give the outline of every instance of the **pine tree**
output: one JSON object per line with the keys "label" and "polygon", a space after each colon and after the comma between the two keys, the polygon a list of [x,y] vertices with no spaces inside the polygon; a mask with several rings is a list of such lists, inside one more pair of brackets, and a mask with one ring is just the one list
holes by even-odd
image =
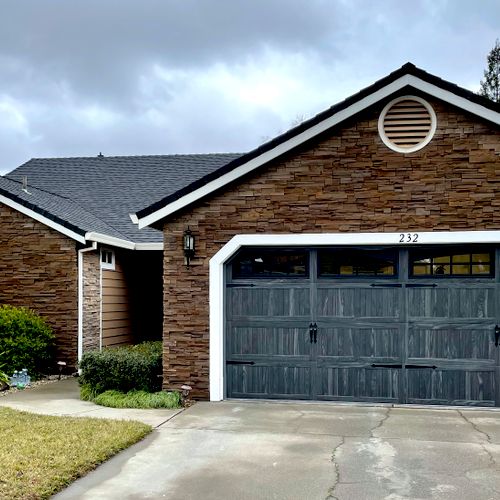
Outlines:
{"label": "pine tree", "polygon": [[493,48],[487,56],[487,68],[484,72],[484,78],[480,83],[480,87],[479,94],[488,98],[496,102],[500,102],[500,41],[497,39]]}

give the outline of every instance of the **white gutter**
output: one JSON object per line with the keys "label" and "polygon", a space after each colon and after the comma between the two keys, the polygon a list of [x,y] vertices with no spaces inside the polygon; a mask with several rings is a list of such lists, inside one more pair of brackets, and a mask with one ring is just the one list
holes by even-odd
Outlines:
{"label": "white gutter", "polygon": [[83,281],[84,277],[83,268],[83,253],[91,251],[95,251],[97,248],[97,242],[93,241],[91,247],[81,248],[83,249],[78,250],[78,362],[80,362],[83,354],[83,293],[84,285]]}
{"label": "white gutter", "polygon": [[87,232],[85,235],[85,240],[91,241],[103,244],[121,248],[130,249],[135,249],[135,243],[131,241],[110,236],[101,233],[93,232]]}
{"label": "white gutter", "polygon": [[136,243],[135,246],[135,250],[158,250],[162,251],[163,249],[163,243]]}
{"label": "white gutter", "polygon": [[163,242],[153,243],[135,243],[132,241],[118,238],[95,232],[87,232],[85,235],[85,240],[94,242],[109,246],[133,250],[163,250]]}

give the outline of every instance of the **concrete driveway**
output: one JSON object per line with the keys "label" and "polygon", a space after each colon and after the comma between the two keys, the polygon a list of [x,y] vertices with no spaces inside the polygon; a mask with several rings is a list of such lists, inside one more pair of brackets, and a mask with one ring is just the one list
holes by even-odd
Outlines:
{"label": "concrete driveway", "polygon": [[396,408],[382,407],[228,401],[220,403],[198,403],[160,426],[145,440],[115,457],[55,497],[59,499],[270,499],[444,499],[500,499],[500,412],[481,410]]}

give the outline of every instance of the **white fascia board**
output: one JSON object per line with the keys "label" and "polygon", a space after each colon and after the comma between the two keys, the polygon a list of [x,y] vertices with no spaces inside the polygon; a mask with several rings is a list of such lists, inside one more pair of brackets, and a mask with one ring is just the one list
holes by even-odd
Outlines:
{"label": "white fascia board", "polygon": [[127,249],[135,249],[136,244],[130,241],[95,232],[87,232],[85,235],[85,240],[90,241],[94,241],[105,245],[109,245],[115,247]]}
{"label": "white fascia board", "polygon": [[62,225],[10,199],[0,194],[0,202],[29,217],[45,225],[70,238],[80,243],[85,244],[85,237]]}
{"label": "white fascia board", "polygon": [[129,216],[133,224],[138,224],[138,219],[135,213],[129,213]]}
{"label": "white fascia board", "polygon": [[496,124],[500,124],[500,113],[493,111],[425,81],[412,75],[404,75],[393,82],[297,135],[229,172],[178,199],[158,210],[138,220],[138,226],[140,230],[185,207],[259,167],[318,135],[361,111],[407,86],[411,86],[422,91],[490,121]]}
{"label": "white fascia board", "polygon": [[409,85],[414,87],[433,96],[458,107],[462,109],[485,119],[496,124],[500,124],[500,113],[468,100],[450,91],[441,88],[412,75],[408,75],[409,79]]}
{"label": "white fascia board", "polygon": [[162,251],[163,249],[163,243],[136,243],[135,246],[135,250],[146,251]]}
{"label": "white fascia board", "polygon": [[[316,234],[250,234],[236,235],[227,243],[210,259],[209,266],[209,388],[211,401],[221,401],[225,398],[224,363],[224,327],[225,323],[224,308],[225,289],[224,268],[225,264],[241,247],[248,246],[323,246],[346,245],[399,245],[407,247],[422,244],[431,245],[444,244],[491,243],[500,243],[500,231],[478,231],[436,232],[402,231],[397,233],[338,233]],[[409,234],[412,241],[417,234],[417,239],[413,244],[406,241]]]}

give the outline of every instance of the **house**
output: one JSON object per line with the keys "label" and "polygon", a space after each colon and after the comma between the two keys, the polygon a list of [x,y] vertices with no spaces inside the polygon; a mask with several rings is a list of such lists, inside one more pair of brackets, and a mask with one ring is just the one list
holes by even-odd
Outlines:
{"label": "house", "polygon": [[0,180],[0,301],[32,305],[49,317],[58,334],[62,353],[75,360],[84,349],[159,335],[163,320],[164,388],[172,389],[189,384],[195,397],[219,401],[225,398],[295,399],[500,406],[500,178],[500,105],[430,74],[408,63],[383,79],[247,154],[33,160]]}
{"label": "house", "polygon": [[[136,213],[139,227],[163,230],[164,356],[164,387],[176,388],[187,382],[196,396],[218,401],[227,398],[268,398],[500,406],[500,197],[500,105],[432,75],[408,63],[378,82],[260,147],[225,164]],[[187,267],[182,247],[185,235],[194,237],[194,253]]]}
{"label": "house", "polygon": [[93,158],[32,159],[0,179],[0,303],[31,307],[46,318],[55,331],[58,357],[74,367],[85,350],[162,338],[162,233],[154,229],[139,230],[132,215],[135,211],[232,160],[237,155],[190,155],[123,157],[106,157],[100,155]]}

